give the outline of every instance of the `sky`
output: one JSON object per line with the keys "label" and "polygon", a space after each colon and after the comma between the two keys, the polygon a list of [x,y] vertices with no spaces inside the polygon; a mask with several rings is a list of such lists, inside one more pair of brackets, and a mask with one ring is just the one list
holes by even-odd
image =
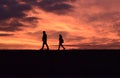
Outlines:
{"label": "sky", "polygon": [[57,48],[59,34],[62,34],[65,42],[64,44],[67,48],[68,49],[82,49],[83,47],[87,49],[87,48],[91,47],[94,49],[96,48],[101,49],[106,46],[108,48],[110,48],[119,49],[120,45],[120,10],[119,6],[120,0],[0,0],[0,49],[35,49],[37,50],[41,48],[42,42],[42,31],[46,31],[48,36],[48,45],[49,45],[51,49],[56,48]]}

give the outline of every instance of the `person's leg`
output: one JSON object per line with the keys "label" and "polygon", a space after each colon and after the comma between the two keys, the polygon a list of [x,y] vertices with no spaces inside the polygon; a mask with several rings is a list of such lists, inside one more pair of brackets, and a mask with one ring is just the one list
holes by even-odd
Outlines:
{"label": "person's leg", "polygon": [[41,50],[45,49],[44,48],[44,44],[43,42]]}
{"label": "person's leg", "polygon": [[58,49],[59,51],[62,44],[59,42],[59,46]]}
{"label": "person's leg", "polygon": [[47,43],[46,44],[47,50],[49,50],[49,47]]}
{"label": "person's leg", "polygon": [[65,47],[62,45],[61,45],[63,48],[65,51]]}
{"label": "person's leg", "polygon": [[60,45],[59,43],[58,50],[60,50]]}

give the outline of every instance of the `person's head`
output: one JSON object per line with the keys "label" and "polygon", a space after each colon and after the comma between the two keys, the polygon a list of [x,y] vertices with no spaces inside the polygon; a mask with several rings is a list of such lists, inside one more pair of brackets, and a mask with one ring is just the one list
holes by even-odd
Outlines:
{"label": "person's head", "polygon": [[43,34],[46,34],[46,31],[43,31]]}
{"label": "person's head", "polygon": [[60,35],[59,33],[59,37],[62,37],[61,33]]}

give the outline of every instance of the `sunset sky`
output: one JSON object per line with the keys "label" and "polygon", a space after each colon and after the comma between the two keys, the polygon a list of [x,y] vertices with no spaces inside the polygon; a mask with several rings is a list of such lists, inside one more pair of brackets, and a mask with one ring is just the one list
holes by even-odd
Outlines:
{"label": "sunset sky", "polygon": [[[0,0],[0,49],[40,49],[42,44],[42,31],[46,30],[48,37],[48,43],[51,49],[53,49],[53,45],[58,45],[58,38],[60,33],[62,34],[65,42],[64,44],[69,50],[72,46],[73,49],[79,48],[79,49],[83,46],[87,45],[86,48],[89,46],[94,46],[99,45],[99,49],[103,46],[110,46],[119,48],[120,42],[120,0]],[[68,45],[70,46],[68,48],[67,44]]]}

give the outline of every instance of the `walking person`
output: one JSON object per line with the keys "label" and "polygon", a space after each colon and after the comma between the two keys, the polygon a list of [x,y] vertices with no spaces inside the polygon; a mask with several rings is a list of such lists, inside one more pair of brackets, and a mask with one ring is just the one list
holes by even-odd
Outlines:
{"label": "walking person", "polygon": [[48,51],[49,49],[49,47],[47,43],[47,36],[46,31],[43,31],[43,35],[42,40],[43,42],[41,50],[45,49],[44,48],[44,45],[46,45]]}
{"label": "walking person", "polygon": [[59,51],[61,46],[65,51],[65,49],[63,45],[64,41],[62,36],[63,35],[59,34],[59,44],[58,49]]}

